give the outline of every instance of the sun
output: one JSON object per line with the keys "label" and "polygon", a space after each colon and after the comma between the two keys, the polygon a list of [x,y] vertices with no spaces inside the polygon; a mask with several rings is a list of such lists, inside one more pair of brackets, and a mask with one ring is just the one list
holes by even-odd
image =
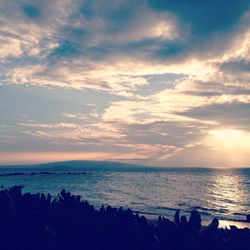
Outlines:
{"label": "sun", "polygon": [[209,139],[212,143],[217,145],[218,146],[222,146],[225,148],[242,148],[249,147],[250,145],[250,133],[247,132],[243,130],[233,129],[219,129],[215,130],[212,130],[208,131]]}
{"label": "sun", "polygon": [[207,146],[207,152],[210,152],[210,157],[225,164],[225,167],[247,166],[249,165],[250,143],[250,132],[241,129],[225,128],[217,129],[209,130],[204,138],[203,145]]}

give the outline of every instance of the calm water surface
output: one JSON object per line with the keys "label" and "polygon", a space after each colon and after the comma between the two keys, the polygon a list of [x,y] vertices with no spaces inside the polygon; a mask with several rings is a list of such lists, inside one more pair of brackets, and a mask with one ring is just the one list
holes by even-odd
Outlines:
{"label": "calm water surface", "polygon": [[[98,207],[102,204],[107,205],[128,207],[135,211],[139,211],[148,214],[172,216],[177,208],[181,209],[184,214],[195,208],[202,213],[203,218],[208,219],[216,215],[219,219],[240,220],[244,220],[246,215],[250,213],[250,169],[192,169],[188,168],[150,169],[145,168],[135,169],[85,169],[64,168],[48,169],[28,169],[0,168],[0,184],[7,187],[17,184],[24,185],[24,191],[33,192],[42,192],[49,193],[56,195],[60,190],[65,189],[81,196],[92,204]],[[20,172],[24,173],[23,175],[9,176],[3,176],[7,173],[15,173]],[[39,171],[47,171],[54,174],[39,174]],[[31,172],[37,172],[38,174],[31,175]],[[67,174],[69,170],[72,174]]]}

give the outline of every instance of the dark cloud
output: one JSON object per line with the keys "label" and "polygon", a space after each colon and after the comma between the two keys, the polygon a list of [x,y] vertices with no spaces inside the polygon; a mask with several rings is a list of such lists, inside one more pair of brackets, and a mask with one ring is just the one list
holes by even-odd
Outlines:
{"label": "dark cloud", "polygon": [[210,120],[218,122],[220,124],[217,126],[223,126],[227,127],[230,126],[243,129],[249,130],[250,118],[250,103],[239,103],[235,102],[237,103],[214,104],[196,108],[191,109],[191,110],[179,113],[177,114],[181,115],[201,120]]}
{"label": "dark cloud", "polygon": [[225,82],[212,82],[194,81],[191,88],[186,88],[183,90],[181,92],[187,95],[198,96],[205,97],[209,97],[227,95],[235,96],[240,95],[249,95],[250,93],[250,89],[246,86],[242,86],[239,84],[232,85],[232,84],[227,85]]}
{"label": "dark cloud", "polygon": [[240,60],[234,60],[226,62],[220,65],[220,68],[222,71],[236,73],[242,73],[247,72],[245,73],[250,73],[250,61],[242,60],[238,59]]}
{"label": "dark cloud", "polygon": [[30,18],[34,18],[35,19],[41,16],[41,13],[39,9],[32,5],[25,5],[24,7],[23,5],[23,10],[25,15]]}
{"label": "dark cloud", "polygon": [[190,23],[193,34],[196,35],[206,36],[211,34],[215,32],[228,30],[232,28],[232,26],[236,24],[245,11],[249,8],[250,0],[241,0],[237,1],[231,0],[221,0],[199,1],[193,0],[187,1],[177,0],[173,1],[157,0],[148,0],[148,2],[155,10],[160,11],[168,11],[172,12],[180,18],[184,22]]}
{"label": "dark cloud", "polygon": [[67,34],[67,37],[72,37],[72,39],[82,39],[86,36],[88,35],[85,29],[80,27],[76,28],[78,27],[69,27],[71,26],[67,27],[63,28],[63,29],[62,33]]}
{"label": "dark cloud", "polygon": [[60,45],[53,50],[50,55],[50,56],[55,57],[75,57],[80,56],[82,52],[80,44],[66,40],[67,41],[60,41]]}
{"label": "dark cloud", "polygon": [[186,54],[188,54],[188,50],[187,45],[182,44],[177,42],[164,42],[166,43],[162,43],[155,51],[154,54],[157,58],[165,60],[166,59],[171,59],[178,58],[180,55],[183,56]]}
{"label": "dark cloud", "polygon": [[[131,143],[137,143],[155,145],[153,144],[167,145],[175,147],[185,147],[185,145],[191,143],[191,142],[200,138],[201,134],[201,129],[197,129],[196,124],[191,122],[161,121],[158,121],[145,124],[137,124],[129,125],[121,124],[122,131],[125,131],[126,136],[123,138]],[[207,127],[203,125],[202,128]]]}

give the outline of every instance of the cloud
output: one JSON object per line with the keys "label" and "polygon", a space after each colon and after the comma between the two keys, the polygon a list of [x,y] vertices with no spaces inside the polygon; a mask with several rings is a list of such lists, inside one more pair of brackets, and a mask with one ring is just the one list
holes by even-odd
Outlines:
{"label": "cloud", "polygon": [[[248,131],[248,106],[250,102],[249,92],[250,28],[249,1],[211,1],[205,4],[192,1],[183,2],[178,0],[174,2],[141,0],[137,1],[118,1],[111,3],[105,0],[99,1],[64,0],[46,1],[11,1],[0,0],[0,44],[0,60],[1,64],[0,87],[0,117],[5,125],[11,125],[11,128],[0,127],[6,142],[15,143],[15,150],[20,150],[20,145],[27,139],[25,153],[34,150],[34,145],[42,151],[48,148],[58,153],[57,148],[63,150],[95,150],[114,159],[114,155],[106,152],[116,151],[125,158],[161,164],[178,162],[178,155],[186,156],[191,153],[190,162],[194,161],[196,152],[215,152],[203,142],[209,131],[220,128],[231,127]],[[0,149],[5,148],[0,142]]]}
{"label": "cloud", "polygon": [[167,2],[163,0],[155,1],[148,0],[149,4],[155,9],[162,12],[167,11],[173,12],[178,16],[184,21],[189,23],[192,29],[194,34],[205,36],[209,35],[214,32],[222,31],[230,29],[237,23],[239,19],[244,13],[247,8],[249,8],[249,0],[241,0],[236,3],[235,1],[228,1],[224,0],[219,2],[215,0],[210,1],[205,4],[201,2],[193,1],[184,2],[179,0],[172,2]]}
{"label": "cloud", "polygon": [[244,103],[240,102],[235,102],[231,103],[217,104],[206,105],[208,106],[194,108],[180,114],[188,117],[192,117],[198,119],[207,119],[215,121],[225,127],[234,127],[248,130],[249,128],[249,119],[250,115],[249,111],[250,106],[249,102]]}
{"label": "cloud", "polygon": [[23,7],[23,10],[26,16],[30,18],[39,18],[41,14],[39,10],[40,9],[38,9],[35,7],[31,5],[27,5]]}
{"label": "cloud", "polygon": [[249,73],[250,71],[250,62],[245,60],[232,60],[234,61],[229,61],[222,64],[220,67],[221,70],[226,72],[235,73]]}
{"label": "cloud", "polygon": [[72,113],[64,112],[63,111],[62,116],[66,118],[73,119],[85,120],[87,119],[86,115],[85,115],[81,113]]}
{"label": "cloud", "polygon": [[[221,27],[221,36],[215,35],[211,36],[207,39],[200,39],[198,44],[192,41],[196,34],[190,27],[183,15],[184,8],[193,9],[193,3],[184,4],[172,4],[154,3],[142,1],[135,3],[128,1],[120,1],[107,8],[106,1],[94,2],[70,1],[44,1],[43,3],[15,2],[15,4],[5,3],[5,13],[2,17],[3,47],[1,54],[4,63],[8,62],[4,68],[2,84],[28,84],[68,88],[85,89],[92,89],[129,97],[135,94],[138,88],[149,84],[147,74],[157,75],[162,74],[186,74],[199,80],[209,73],[208,68],[215,74],[218,70],[214,64],[216,60],[220,66],[224,52],[240,50],[232,47],[241,45],[246,39],[237,39],[245,33],[249,19],[248,14],[244,14],[246,9],[242,6],[233,11],[229,5],[231,20],[236,24],[233,28],[236,36]],[[218,13],[218,6],[211,2],[208,9],[201,7],[204,16]],[[10,19],[6,17],[10,12],[16,12]],[[192,15],[186,14],[193,26]],[[204,24],[203,15],[193,18],[200,18]],[[226,22],[223,17],[222,22]],[[241,46],[247,47],[247,44]]]}

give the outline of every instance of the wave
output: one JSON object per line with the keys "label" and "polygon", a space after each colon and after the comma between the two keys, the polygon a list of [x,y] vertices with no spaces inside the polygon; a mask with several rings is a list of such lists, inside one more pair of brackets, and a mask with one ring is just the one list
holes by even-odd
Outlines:
{"label": "wave", "polygon": [[196,207],[192,207],[191,209],[196,210],[209,211],[222,213],[226,213],[229,211],[226,209],[219,209],[207,208],[199,206],[194,206]]}

